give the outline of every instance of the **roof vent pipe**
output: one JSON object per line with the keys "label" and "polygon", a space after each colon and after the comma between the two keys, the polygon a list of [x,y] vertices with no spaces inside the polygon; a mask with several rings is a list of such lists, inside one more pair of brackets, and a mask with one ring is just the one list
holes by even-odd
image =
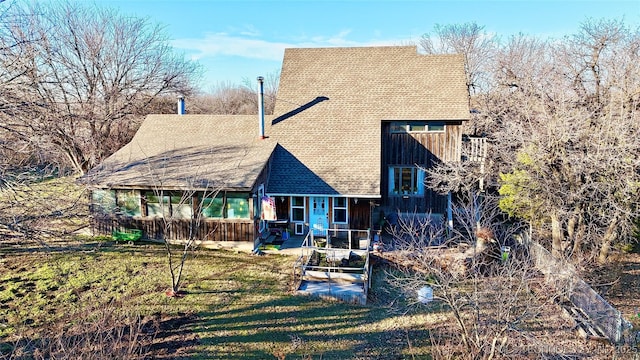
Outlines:
{"label": "roof vent pipe", "polygon": [[183,96],[180,96],[178,99],[177,112],[178,115],[184,115],[185,113],[185,101]]}
{"label": "roof vent pipe", "polygon": [[264,111],[264,77],[258,75],[257,79],[259,87],[258,100],[258,107],[259,127],[259,138],[264,140],[265,136]]}

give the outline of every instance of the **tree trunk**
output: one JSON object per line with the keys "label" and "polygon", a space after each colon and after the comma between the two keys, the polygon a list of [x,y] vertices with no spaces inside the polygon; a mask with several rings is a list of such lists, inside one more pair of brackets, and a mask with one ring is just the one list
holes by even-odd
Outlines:
{"label": "tree trunk", "polygon": [[578,220],[575,229],[573,237],[573,242],[572,255],[577,256],[581,252],[581,248],[585,231],[584,217],[583,217],[581,212],[578,216]]}
{"label": "tree trunk", "polygon": [[554,257],[559,258],[562,256],[562,243],[563,237],[562,228],[559,217],[556,212],[552,212],[551,216],[552,230],[552,253]]}
{"label": "tree trunk", "polygon": [[616,228],[617,226],[617,218],[613,218],[610,223],[603,237],[598,258],[598,262],[601,264],[605,264],[607,262],[609,253],[611,248],[611,245],[614,241],[617,236]]}

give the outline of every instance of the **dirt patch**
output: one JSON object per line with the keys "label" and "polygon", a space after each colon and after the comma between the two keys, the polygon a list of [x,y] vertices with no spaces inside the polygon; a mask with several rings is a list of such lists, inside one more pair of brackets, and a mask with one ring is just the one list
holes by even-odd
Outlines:
{"label": "dirt patch", "polygon": [[147,339],[147,343],[145,347],[147,349],[145,358],[154,359],[175,359],[186,358],[195,353],[196,346],[199,344],[199,336],[190,330],[198,319],[197,315],[191,314],[179,314],[175,316],[171,316],[156,314],[145,319],[142,329],[147,334],[153,334],[153,337]]}
{"label": "dirt patch", "polygon": [[632,323],[635,331],[640,331],[640,253],[621,253],[616,256],[612,262],[603,266],[597,266],[584,273],[585,280],[602,296],[612,305],[621,312],[624,318]]}

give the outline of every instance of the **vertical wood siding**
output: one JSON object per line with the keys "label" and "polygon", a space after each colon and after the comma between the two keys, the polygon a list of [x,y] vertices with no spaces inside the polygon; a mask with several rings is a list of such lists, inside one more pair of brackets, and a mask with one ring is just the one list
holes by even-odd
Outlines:
{"label": "vertical wood siding", "polygon": [[448,122],[444,132],[391,133],[389,123],[383,123],[382,130],[382,179],[381,183],[382,205],[387,211],[414,212],[424,213],[425,212],[442,213],[446,212],[446,197],[438,194],[426,188],[424,196],[389,196],[388,192],[389,186],[388,166],[419,166],[425,168],[429,168],[440,162],[459,161],[461,154],[461,122]]}

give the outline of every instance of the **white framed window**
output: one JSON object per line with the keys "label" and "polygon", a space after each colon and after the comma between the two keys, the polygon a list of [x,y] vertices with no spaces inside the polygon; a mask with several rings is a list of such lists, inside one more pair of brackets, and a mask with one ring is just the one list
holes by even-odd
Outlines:
{"label": "white framed window", "polygon": [[390,123],[390,129],[392,133],[400,133],[423,132],[445,132],[445,123],[440,121],[396,121]]}
{"label": "white framed window", "polygon": [[291,199],[291,211],[290,218],[292,222],[304,222],[306,218],[306,197],[294,196]]}
{"label": "white framed window", "polygon": [[347,198],[343,197],[333,197],[333,223],[345,224],[348,223],[348,203]]}
{"label": "white framed window", "polygon": [[389,194],[393,196],[418,195],[424,195],[424,171],[418,167],[412,166],[396,166],[394,167],[389,167]]}

